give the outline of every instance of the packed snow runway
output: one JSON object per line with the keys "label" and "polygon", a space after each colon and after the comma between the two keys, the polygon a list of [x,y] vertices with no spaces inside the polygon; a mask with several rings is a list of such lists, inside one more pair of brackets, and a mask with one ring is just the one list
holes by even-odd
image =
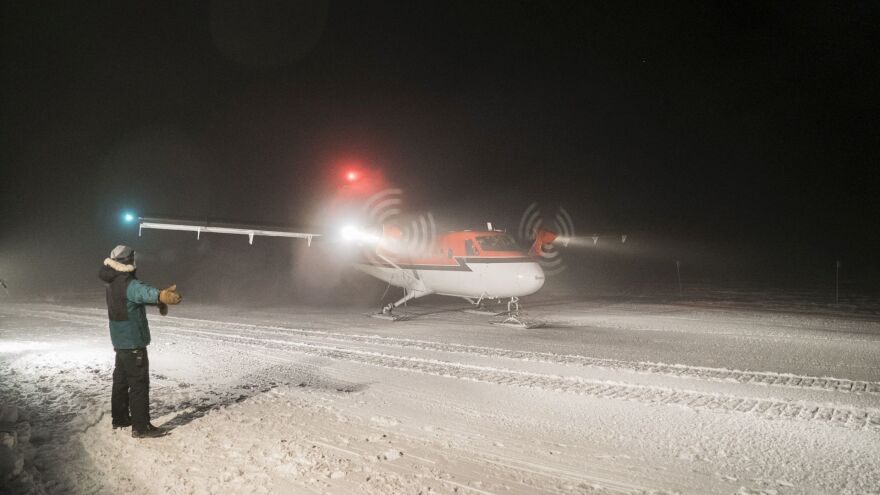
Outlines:
{"label": "packed snow runway", "polygon": [[508,493],[880,493],[880,317],[776,307],[628,299],[532,299],[529,314],[548,322],[548,327],[528,330],[489,325],[489,318],[461,312],[462,306],[439,298],[415,306],[413,318],[395,323],[365,317],[365,311],[299,307],[255,310],[183,305],[164,318],[150,312],[153,343],[150,347],[153,422],[173,429],[165,438],[140,440],[110,426],[109,395],[113,359],[101,297],[77,304],[0,305],[0,405],[17,405],[30,424],[27,470],[47,493]]}

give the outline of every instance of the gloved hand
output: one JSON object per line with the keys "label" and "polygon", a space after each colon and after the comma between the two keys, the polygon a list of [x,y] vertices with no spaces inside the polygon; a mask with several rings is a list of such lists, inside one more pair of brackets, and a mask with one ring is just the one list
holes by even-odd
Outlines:
{"label": "gloved hand", "polygon": [[165,316],[168,314],[168,306],[165,304],[161,302],[160,301],[157,305],[160,313],[160,315]]}
{"label": "gloved hand", "polygon": [[175,305],[181,303],[182,297],[177,291],[176,284],[161,291],[159,295],[159,302],[170,305]]}

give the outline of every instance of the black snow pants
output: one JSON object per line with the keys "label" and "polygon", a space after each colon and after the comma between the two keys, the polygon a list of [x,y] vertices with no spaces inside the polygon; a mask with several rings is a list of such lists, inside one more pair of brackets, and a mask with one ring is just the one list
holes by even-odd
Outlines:
{"label": "black snow pants", "polygon": [[115,424],[127,424],[130,415],[133,431],[145,432],[150,421],[149,408],[149,364],[146,347],[137,349],[116,349],[116,355],[111,400],[111,407],[112,419]]}

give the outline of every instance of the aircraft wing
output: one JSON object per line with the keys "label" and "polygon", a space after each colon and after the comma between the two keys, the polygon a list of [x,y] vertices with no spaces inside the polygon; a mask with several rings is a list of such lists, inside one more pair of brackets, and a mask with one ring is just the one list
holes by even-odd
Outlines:
{"label": "aircraft wing", "polygon": [[322,236],[320,233],[246,225],[219,223],[215,222],[182,220],[140,217],[139,222],[139,236],[142,235],[144,229],[152,229],[196,232],[199,239],[202,232],[212,233],[246,235],[249,239],[251,245],[255,236],[299,238],[306,239],[310,247],[312,238]]}

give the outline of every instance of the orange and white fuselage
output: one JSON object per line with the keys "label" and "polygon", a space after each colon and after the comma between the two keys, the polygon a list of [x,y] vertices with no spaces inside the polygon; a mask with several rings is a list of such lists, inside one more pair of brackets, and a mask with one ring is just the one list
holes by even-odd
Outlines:
{"label": "orange and white fuselage", "polygon": [[368,254],[365,261],[354,265],[360,270],[392,285],[407,289],[413,298],[429,294],[436,294],[480,300],[527,296],[538,291],[544,285],[544,274],[539,264],[518,248],[513,240],[503,232],[485,231],[458,231],[441,235],[433,245],[417,255],[407,254],[405,249],[396,249],[393,236],[384,235],[382,240],[372,253]]}

